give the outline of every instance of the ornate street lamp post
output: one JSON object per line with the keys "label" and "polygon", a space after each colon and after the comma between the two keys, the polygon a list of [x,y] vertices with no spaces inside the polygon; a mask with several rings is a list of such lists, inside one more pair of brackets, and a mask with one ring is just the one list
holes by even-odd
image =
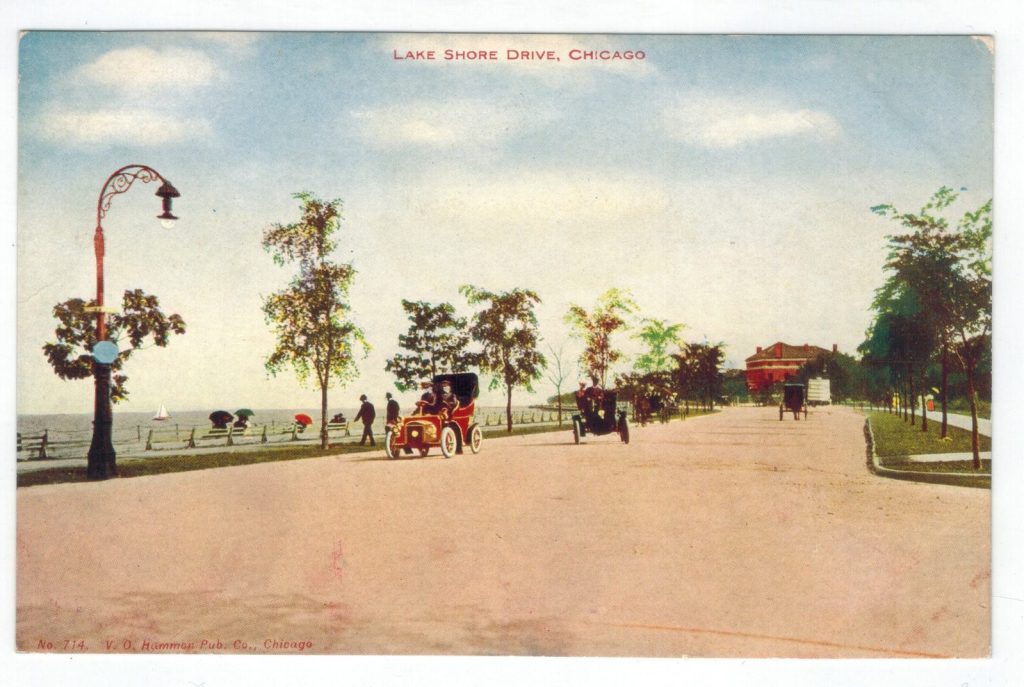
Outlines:
{"label": "ornate street lamp post", "polygon": [[105,479],[117,474],[115,453],[112,442],[111,367],[118,354],[117,346],[112,342],[107,341],[106,314],[111,310],[104,306],[104,279],[103,264],[105,244],[102,221],[110,207],[113,197],[125,192],[137,181],[145,183],[156,181],[162,183],[155,194],[162,198],[163,213],[158,217],[165,228],[170,228],[176,218],[171,212],[172,199],[180,195],[171,183],[149,166],[133,164],[121,168],[109,176],[101,189],[97,205],[97,218],[94,240],[97,291],[96,304],[91,310],[96,313],[97,342],[93,349],[93,367],[95,382],[94,421],[92,441],[88,454],[88,466],[87,471],[89,479]]}

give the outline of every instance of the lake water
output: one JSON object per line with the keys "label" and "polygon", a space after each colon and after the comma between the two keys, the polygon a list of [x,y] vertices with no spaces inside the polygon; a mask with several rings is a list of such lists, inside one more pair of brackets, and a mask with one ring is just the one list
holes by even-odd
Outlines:
{"label": "lake water", "polygon": [[[164,437],[174,433],[184,442],[193,428],[203,432],[213,426],[208,417],[214,410],[176,411],[171,407],[169,419],[161,421],[153,420],[154,413],[114,412],[112,433],[115,449],[143,444],[152,428]],[[92,433],[93,413],[71,414],[17,415],[17,432],[23,434],[35,434],[47,431],[50,442],[74,440],[88,442]],[[272,430],[291,426],[297,413],[305,413],[314,419],[314,425],[306,433],[311,439],[318,434],[319,409],[255,409],[249,424],[259,432],[265,424],[270,435]],[[504,423],[504,407],[477,407],[476,414],[477,422],[495,425]],[[88,447],[53,447],[50,452],[54,456],[82,455]],[[373,430],[376,435],[384,434],[384,404],[375,404],[376,414]],[[524,413],[531,418],[540,416],[540,412],[526,407],[513,406],[513,414],[517,422],[520,414]],[[343,408],[331,407],[328,416],[342,411],[351,423],[359,408]],[[361,427],[352,427],[352,434],[357,437],[361,434]],[[412,408],[402,408],[403,414],[408,413]],[[230,413],[235,408],[223,408]]]}

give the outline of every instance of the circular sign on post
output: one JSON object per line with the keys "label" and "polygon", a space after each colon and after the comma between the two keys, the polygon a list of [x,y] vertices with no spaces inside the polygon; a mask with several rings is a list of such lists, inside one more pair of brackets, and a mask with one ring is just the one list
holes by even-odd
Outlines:
{"label": "circular sign on post", "polygon": [[116,359],[119,353],[119,350],[116,344],[110,341],[100,341],[93,346],[92,355],[96,361],[101,364],[112,364]]}

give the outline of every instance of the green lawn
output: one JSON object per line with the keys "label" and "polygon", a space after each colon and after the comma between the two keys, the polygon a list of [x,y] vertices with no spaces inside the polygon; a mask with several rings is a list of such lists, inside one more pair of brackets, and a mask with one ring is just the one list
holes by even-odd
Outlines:
{"label": "green lawn", "polygon": [[[940,439],[940,423],[931,419],[928,424],[928,432],[921,432],[921,418],[917,417],[917,424],[913,426],[896,415],[883,412],[870,412],[869,416],[876,445],[876,454],[880,457],[886,457],[946,453],[971,453],[971,436],[969,431],[949,426],[947,440]],[[983,435],[979,437],[980,451],[991,451],[991,439]]]}

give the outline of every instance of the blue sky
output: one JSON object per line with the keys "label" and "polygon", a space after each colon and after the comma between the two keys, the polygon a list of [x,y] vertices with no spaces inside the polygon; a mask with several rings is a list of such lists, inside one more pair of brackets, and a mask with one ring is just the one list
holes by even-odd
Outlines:
{"label": "blue sky", "polygon": [[[51,306],[66,298],[93,294],[94,272],[91,244],[96,197],[107,174],[127,163],[149,163],[179,187],[178,227],[167,233],[152,218],[160,209],[147,186],[118,197],[107,217],[107,301],[126,287],[143,287],[186,318],[190,331],[167,348],[144,351],[129,363],[130,410],[223,406],[315,408],[319,395],[284,375],[268,380],[261,365],[273,342],[259,309],[260,299],[288,280],[258,245],[264,227],[297,218],[296,190],[345,201],[338,256],[358,269],[352,310],[374,348],[355,383],[333,393],[334,405],[348,405],[363,392],[379,397],[392,386],[382,367],[405,327],[400,299],[445,300],[468,312],[456,288],[465,282],[495,289],[533,287],[545,301],[538,312],[546,342],[575,351],[562,317],[571,302],[589,307],[607,287],[632,290],[645,315],[684,323],[686,339],[723,341],[733,365],[775,339],[854,350],[869,322],[871,293],[880,283],[889,223],[868,211],[882,201],[917,209],[941,184],[967,188],[958,210],[972,209],[992,196],[993,55],[987,42],[968,37],[704,36],[148,33],[39,33],[21,38],[19,63],[18,412],[87,412],[92,405],[88,382],[61,382],[49,370],[39,348],[52,334]],[[393,50],[446,49],[553,50],[562,61],[540,64],[394,60]],[[643,50],[643,61],[572,62],[571,49]]]}

